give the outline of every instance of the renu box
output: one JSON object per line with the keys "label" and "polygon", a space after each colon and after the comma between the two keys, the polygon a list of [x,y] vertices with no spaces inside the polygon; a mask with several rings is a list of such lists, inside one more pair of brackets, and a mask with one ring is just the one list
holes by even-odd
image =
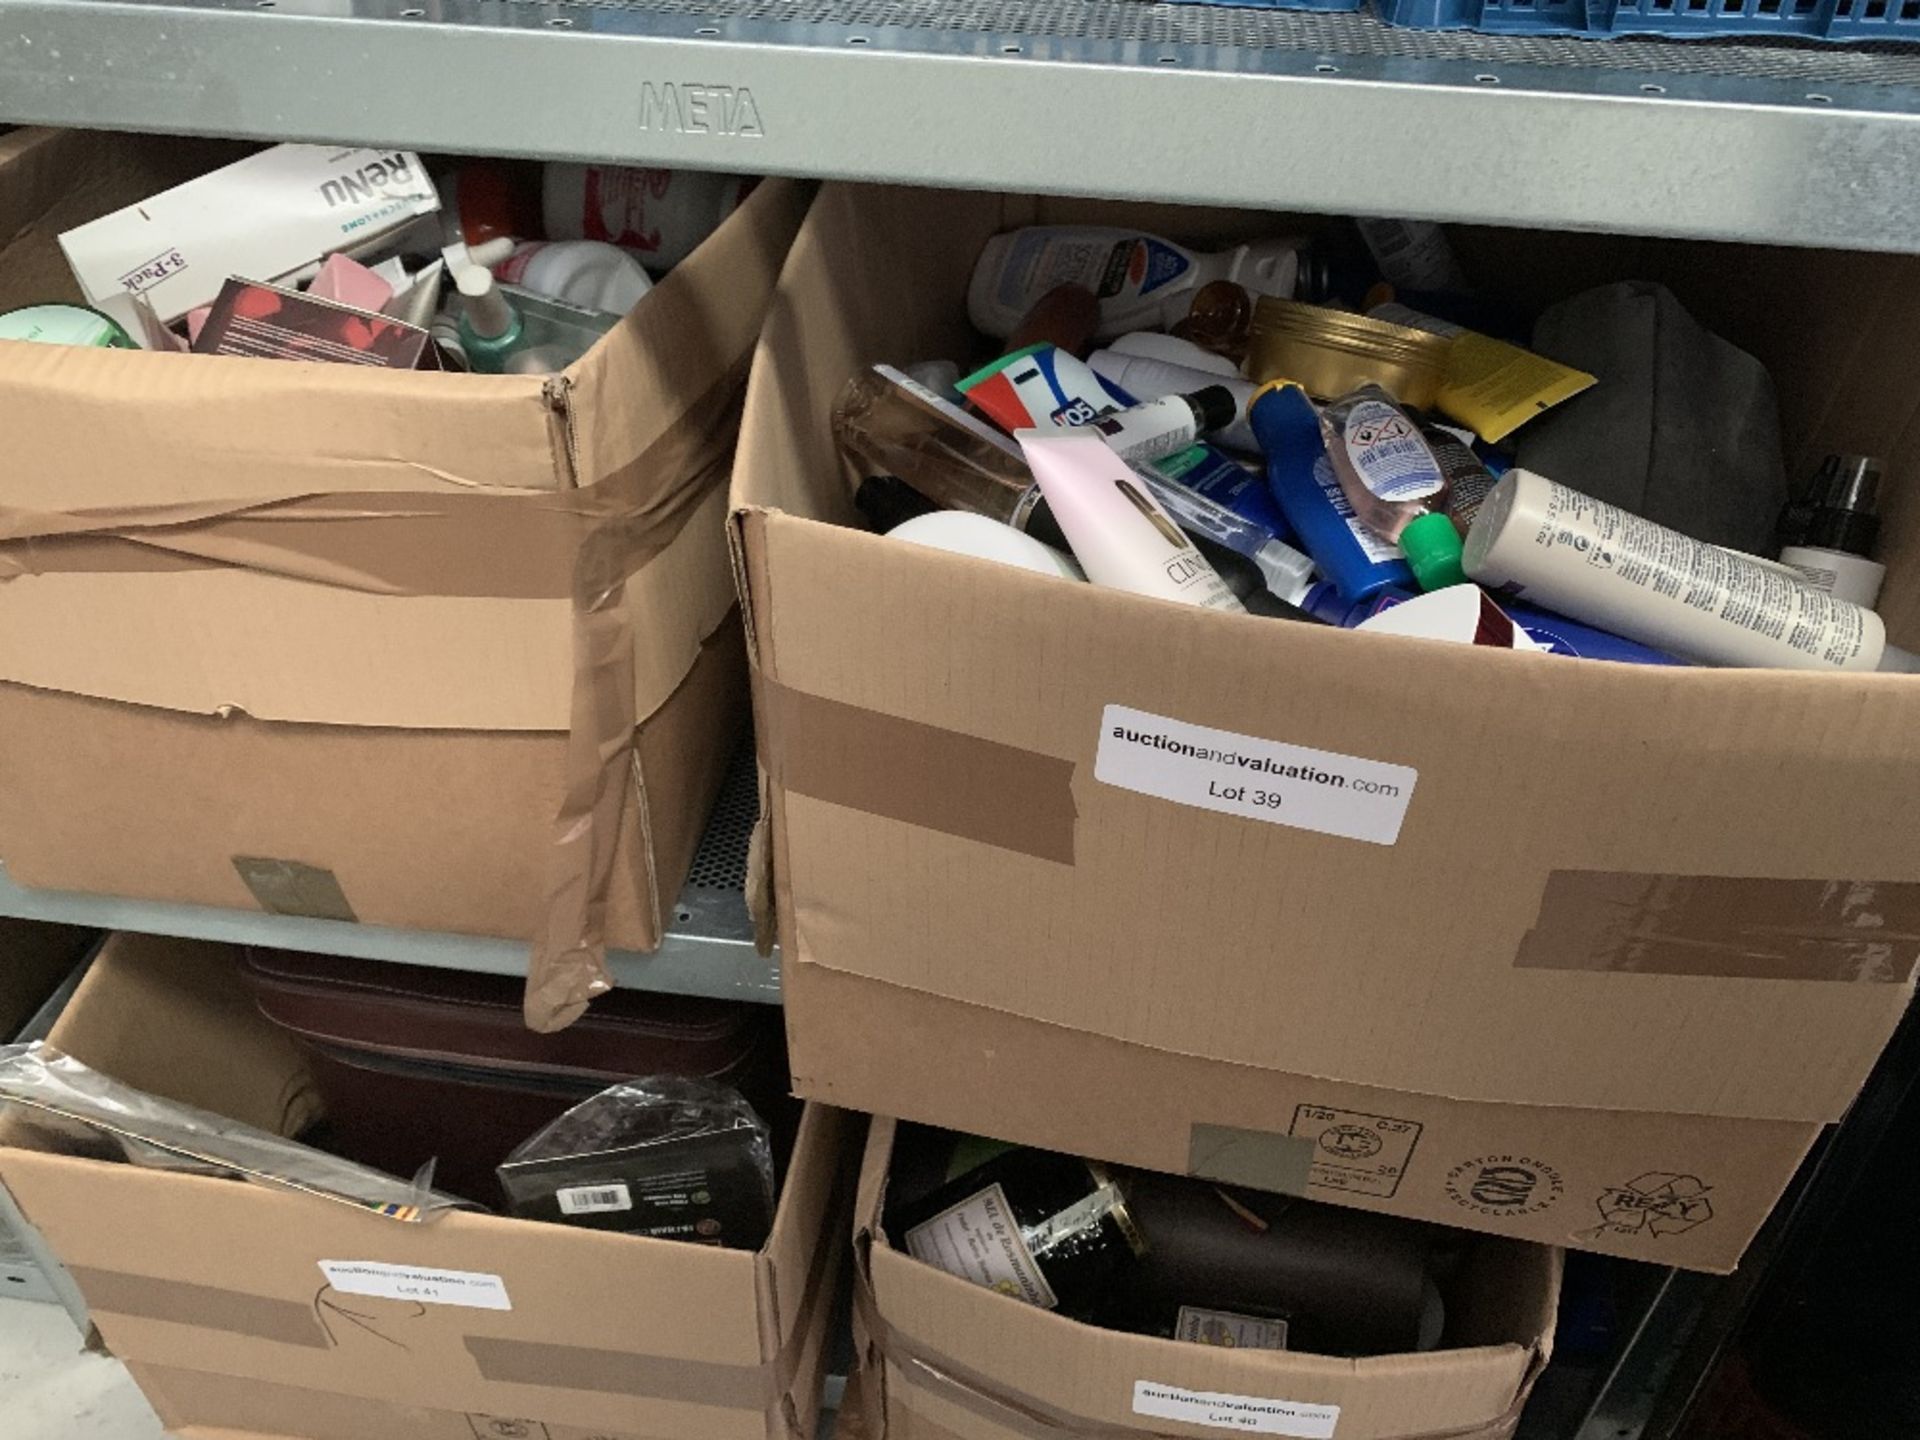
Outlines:
{"label": "renu box", "polygon": [[417,155],[404,151],[282,144],[61,234],[58,241],[91,304],[128,292],[144,294],[165,323],[212,302],[230,276],[270,283],[331,252],[360,247],[439,207],[438,195]]}

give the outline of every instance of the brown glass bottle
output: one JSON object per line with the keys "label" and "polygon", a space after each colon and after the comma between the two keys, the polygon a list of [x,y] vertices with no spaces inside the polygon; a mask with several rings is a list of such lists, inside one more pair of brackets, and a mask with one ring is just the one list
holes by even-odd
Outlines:
{"label": "brown glass bottle", "polygon": [[926,1263],[1010,1296],[1079,1319],[1096,1318],[1106,1302],[1108,1287],[1137,1266],[1145,1250],[1117,1176],[1093,1162],[1048,1151],[1018,1148],[991,1159],[927,1195],[888,1211],[885,1227],[896,1246]]}

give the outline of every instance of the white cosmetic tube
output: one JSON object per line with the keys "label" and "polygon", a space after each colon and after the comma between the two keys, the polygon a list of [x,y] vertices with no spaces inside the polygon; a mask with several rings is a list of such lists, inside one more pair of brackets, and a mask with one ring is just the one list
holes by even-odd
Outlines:
{"label": "white cosmetic tube", "polygon": [[1153,496],[1148,486],[1098,436],[1024,429],[1015,433],[1039,486],[1082,568],[1094,583],[1190,605],[1241,612],[1242,606],[1219,576]]}
{"label": "white cosmetic tube", "polygon": [[1488,587],[1513,586],[1524,597],[1576,619],[1703,664],[1815,670],[1873,671],[1888,654],[1884,625],[1876,614],[1789,577],[1781,568],[1699,541],[1525,470],[1513,470],[1488,493],[1466,539],[1463,563],[1468,576]]}

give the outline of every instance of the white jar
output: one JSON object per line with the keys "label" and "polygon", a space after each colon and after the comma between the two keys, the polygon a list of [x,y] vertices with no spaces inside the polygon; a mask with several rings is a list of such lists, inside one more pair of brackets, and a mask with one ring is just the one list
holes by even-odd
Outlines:
{"label": "white jar", "polygon": [[620,247],[599,241],[576,240],[551,242],[532,242],[520,246],[494,268],[499,280],[588,309],[624,316],[651,288],[652,281],[638,261]]}

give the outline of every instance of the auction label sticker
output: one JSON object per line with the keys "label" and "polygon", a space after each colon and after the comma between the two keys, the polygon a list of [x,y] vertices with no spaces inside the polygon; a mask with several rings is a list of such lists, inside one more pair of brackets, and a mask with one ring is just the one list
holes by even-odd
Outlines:
{"label": "auction label sticker", "polygon": [[1094,771],[1099,782],[1169,801],[1259,821],[1384,845],[1395,844],[1415,787],[1418,771],[1409,767],[1218,730],[1116,705],[1104,708]]}
{"label": "auction label sticker", "polygon": [[1340,1406],[1213,1392],[1196,1391],[1145,1380],[1135,1382],[1132,1407],[1135,1414],[1211,1427],[1291,1437],[1295,1440],[1332,1440],[1340,1414]]}
{"label": "auction label sticker", "polygon": [[512,1308],[501,1276],[479,1272],[425,1269],[377,1262],[322,1260],[318,1264],[329,1284],[339,1293],[508,1312]]}

